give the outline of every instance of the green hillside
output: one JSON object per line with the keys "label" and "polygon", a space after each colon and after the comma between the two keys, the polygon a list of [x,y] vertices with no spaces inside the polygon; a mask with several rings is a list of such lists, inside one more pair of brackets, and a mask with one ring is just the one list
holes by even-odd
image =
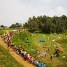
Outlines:
{"label": "green hillside", "polygon": [[[14,44],[16,47],[19,46],[20,46],[25,50],[31,55],[37,59],[38,60],[42,62],[47,64],[48,67],[67,67],[67,57],[66,50],[67,52],[66,48],[67,50],[67,44],[66,46],[67,42],[67,35],[63,34],[49,34],[35,33],[23,32],[19,32],[21,33],[17,33],[11,38],[13,39],[11,39]],[[58,57],[54,57],[51,61],[50,58],[50,57],[53,53],[54,55],[55,49],[54,45],[58,46],[57,42],[58,43],[60,44],[62,49],[63,49],[63,53],[60,48],[58,48],[59,50],[59,56]],[[49,53],[48,51],[46,57],[41,57],[41,53],[42,54],[45,53],[48,48],[50,49]],[[40,53],[40,54],[37,54],[37,51],[41,52]],[[41,40],[45,40],[45,42],[41,42]],[[65,59],[62,58],[62,56],[65,56]],[[28,39],[28,43],[27,44],[26,39]],[[55,38],[55,42],[53,41]]]}
{"label": "green hillside", "polygon": [[16,61],[9,53],[7,50],[0,46],[0,67],[24,67]]}

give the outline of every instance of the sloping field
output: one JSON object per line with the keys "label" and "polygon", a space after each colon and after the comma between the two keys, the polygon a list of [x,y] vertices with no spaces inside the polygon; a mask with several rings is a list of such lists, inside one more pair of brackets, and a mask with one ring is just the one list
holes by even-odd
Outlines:
{"label": "sloping field", "polygon": [[7,50],[0,46],[0,67],[24,67],[19,63],[11,56]]}
{"label": "sloping field", "polygon": [[[47,64],[48,67],[67,67],[67,56],[66,52],[67,46],[66,47],[67,42],[66,41],[65,39],[67,39],[67,35],[63,34],[49,34],[35,33],[23,32],[19,32],[21,33],[17,33],[13,36],[12,41],[13,42],[15,46],[20,46],[25,50],[32,56],[36,58],[37,60]],[[50,61],[50,56],[54,54],[55,52],[56,46],[59,50],[59,56],[57,57],[53,57],[52,61],[51,59]],[[46,55],[46,57],[41,56],[44,54],[45,52],[46,54]],[[47,52],[47,54],[46,52],[46,51],[49,47],[49,52]],[[45,40],[45,42],[41,42],[41,40]],[[61,42],[62,39],[65,40],[65,42],[63,41]],[[65,56],[65,59],[63,59],[63,56]],[[29,39],[28,40],[28,41],[25,40]],[[37,52],[38,50],[38,54]]]}

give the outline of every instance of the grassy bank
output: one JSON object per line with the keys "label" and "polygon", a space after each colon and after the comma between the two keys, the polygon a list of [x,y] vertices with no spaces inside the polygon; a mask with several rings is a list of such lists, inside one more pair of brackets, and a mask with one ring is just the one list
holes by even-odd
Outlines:
{"label": "grassy bank", "polygon": [[0,67],[24,67],[12,57],[7,50],[0,46]]}
{"label": "grassy bank", "polygon": [[[27,52],[38,60],[42,62],[47,64],[48,67],[67,67],[67,54],[66,53],[67,49],[66,51],[67,48],[66,43],[67,45],[66,39],[67,41],[67,35],[64,34],[66,33],[60,34],[48,34],[36,33],[22,32],[21,33],[17,33],[11,38],[13,39],[11,39],[15,46],[19,46],[19,45],[27,51]],[[64,52],[61,52],[61,50],[59,50],[59,57],[55,57],[51,60],[50,61],[50,57],[53,53],[54,55],[55,49],[54,45],[58,46],[59,45],[55,43],[59,43],[64,50]],[[44,53],[44,51],[45,53],[48,48],[51,50],[48,52],[46,57],[41,57],[40,55]],[[26,39],[28,38],[29,43],[26,43]],[[45,42],[41,42],[40,40],[43,40],[41,39],[45,40]],[[35,53],[38,51],[40,51],[40,54]],[[64,59],[63,60],[62,56],[65,56],[66,58]],[[53,41],[54,40],[56,41]],[[30,45],[27,45],[28,44]]]}

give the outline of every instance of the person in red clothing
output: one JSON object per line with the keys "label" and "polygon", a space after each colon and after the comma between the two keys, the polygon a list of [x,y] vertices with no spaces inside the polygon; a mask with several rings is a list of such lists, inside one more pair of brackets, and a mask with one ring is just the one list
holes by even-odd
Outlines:
{"label": "person in red clothing", "polygon": [[24,58],[26,61],[27,57],[27,52],[25,52],[24,54]]}
{"label": "person in red clothing", "polygon": [[31,56],[29,56],[28,61],[31,62]]}
{"label": "person in red clothing", "polygon": [[30,63],[31,61],[31,57],[28,53],[27,55],[27,58]]}
{"label": "person in red clothing", "polygon": [[27,59],[29,59],[30,55],[28,53],[27,55]]}
{"label": "person in red clothing", "polygon": [[30,60],[33,64],[33,57],[31,57]]}
{"label": "person in red clothing", "polygon": [[11,32],[13,31],[9,32],[9,35],[12,36],[13,32]]}

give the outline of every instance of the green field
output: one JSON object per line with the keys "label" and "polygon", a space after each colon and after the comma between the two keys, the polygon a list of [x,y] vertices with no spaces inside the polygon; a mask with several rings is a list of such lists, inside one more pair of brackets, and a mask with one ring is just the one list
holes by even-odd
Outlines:
{"label": "green field", "polygon": [[[19,45],[31,55],[37,59],[38,60],[42,62],[47,64],[48,67],[67,67],[67,35],[64,34],[66,33],[60,34],[50,34],[36,33],[22,32],[18,33],[17,33],[11,38],[13,39],[11,39],[15,46],[19,46]],[[58,46],[59,43],[62,48],[60,48],[62,49],[58,48],[60,49],[59,52],[59,56],[57,57],[53,57],[52,61],[51,59],[50,61],[50,57],[53,53],[54,55],[55,49],[54,45]],[[40,54],[44,53],[44,51],[45,53],[48,48],[51,50],[47,53],[46,57],[41,57]],[[27,42],[26,44],[26,38],[28,38],[29,44],[28,46],[28,44]],[[40,40],[45,40],[45,42],[40,42]],[[35,53],[38,51],[41,53],[39,54]],[[62,56],[65,56],[65,59],[62,58]],[[55,39],[55,42],[51,41]],[[63,52],[60,50],[63,49],[64,52]]]}
{"label": "green field", "polygon": [[11,56],[7,50],[0,46],[0,67],[24,67],[20,64],[18,63],[20,62],[18,62]]}
{"label": "green field", "polygon": [[0,30],[0,35],[4,34],[5,33],[7,32],[3,30]]}

